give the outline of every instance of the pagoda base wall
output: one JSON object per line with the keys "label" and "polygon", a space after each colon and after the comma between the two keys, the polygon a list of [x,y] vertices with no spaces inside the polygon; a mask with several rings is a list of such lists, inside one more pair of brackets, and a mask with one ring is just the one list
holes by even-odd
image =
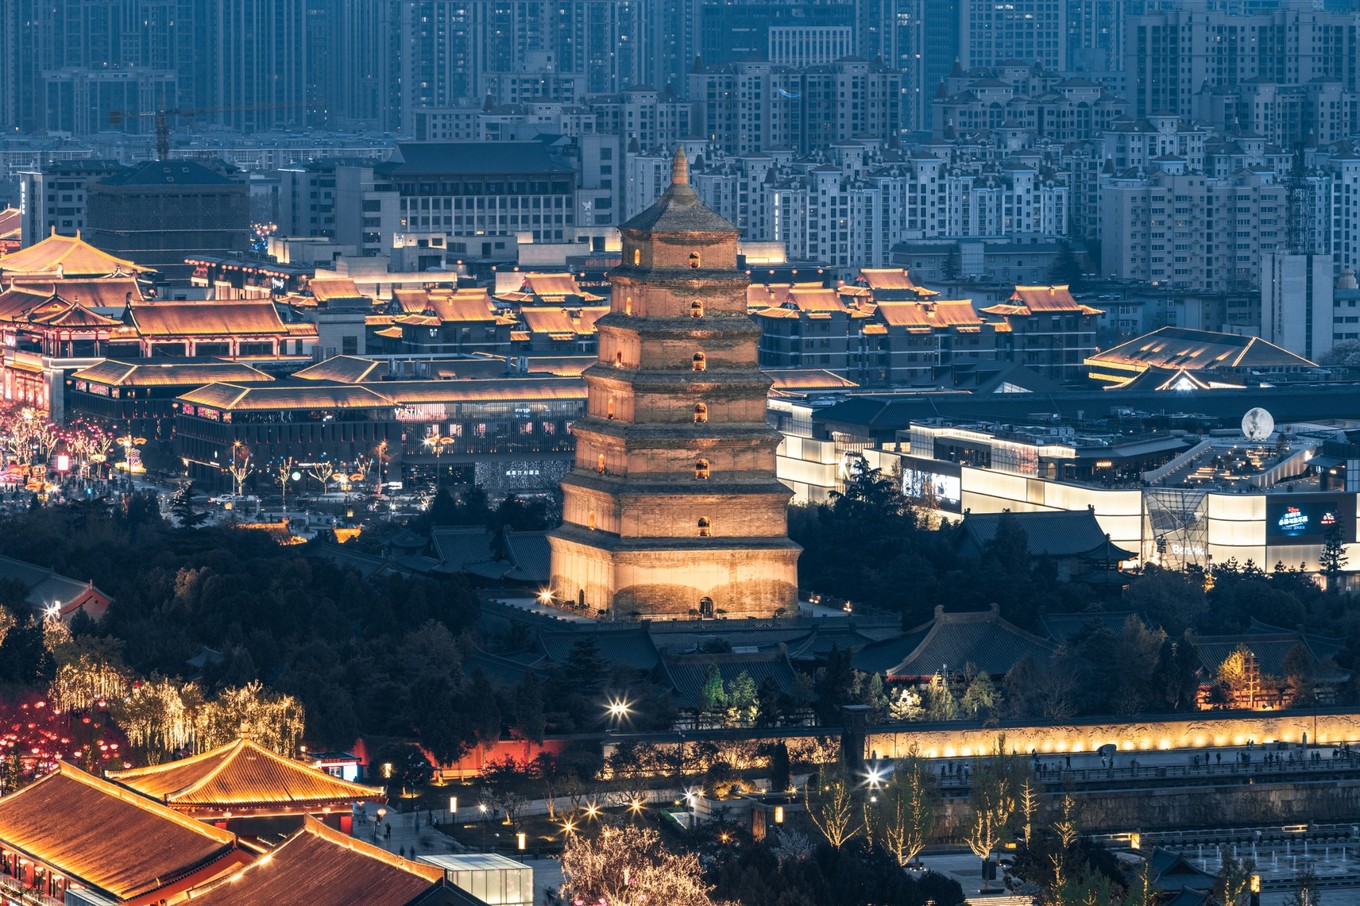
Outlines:
{"label": "pagoda base wall", "polygon": [[691,619],[699,610],[702,598],[712,598],[715,615],[737,618],[771,618],[781,609],[788,614],[797,610],[797,560],[801,549],[784,539],[769,546],[713,547],[680,549],[655,547],[610,550],[551,535],[553,591],[556,598],[569,606],[584,597],[586,614],[597,616],[604,610],[614,619]]}

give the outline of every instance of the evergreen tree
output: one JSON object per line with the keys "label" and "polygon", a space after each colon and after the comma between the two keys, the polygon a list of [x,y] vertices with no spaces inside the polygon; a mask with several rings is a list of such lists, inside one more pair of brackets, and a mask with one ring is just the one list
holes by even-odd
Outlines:
{"label": "evergreen tree", "polygon": [[1333,522],[1326,530],[1323,547],[1319,559],[1320,568],[1326,579],[1326,588],[1329,593],[1336,593],[1340,591],[1341,584],[1340,579],[1342,570],[1348,561],[1344,548],[1343,536],[1339,520]]}

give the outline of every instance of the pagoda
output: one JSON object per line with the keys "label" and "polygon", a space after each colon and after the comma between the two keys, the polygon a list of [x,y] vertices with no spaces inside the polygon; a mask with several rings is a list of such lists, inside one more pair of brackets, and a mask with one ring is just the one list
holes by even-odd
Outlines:
{"label": "pagoda", "polygon": [[689,184],[686,156],[678,149],[673,162],[672,183],[656,203],[621,226],[623,261],[611,274],[611,310],[596,321],[599,360],[584,372],[588,396],[586,415],[571,427],[576,441],[575,465],[564,479],[563,525],[550,535],[552,584],[543,597],[606,618],[769,617],[796,611],[798,546],[787,538],[788,490],[775,477],[775,450],[781,436],[766,423],[766,398],[772,381],[758,369],[759,327],[747,316],[747,276],[737,268],[738,229],[707,207]]}

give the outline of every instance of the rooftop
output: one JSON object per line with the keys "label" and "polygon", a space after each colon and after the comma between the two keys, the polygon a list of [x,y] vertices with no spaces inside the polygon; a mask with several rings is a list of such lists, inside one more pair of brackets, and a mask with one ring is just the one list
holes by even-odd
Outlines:
{"label": "rooftop", "polygon": [[738,229],[720,215],[708,208],[689,183],[688,161],[683,148],[678,148],[672,162],[672,183],[656,202],[620,226],[620,230],[655,233],[711,232],[738,235]]}
{"label": "rooftop", "polygon": [[572,167],[551,153],[544,143],[537,141],[521,142],[398,142],[396,153],[392,159],[375,167],[375,171],[395,177],[444,176],[485,176],[531,174],[549,174],[566,176],[574,173]]}

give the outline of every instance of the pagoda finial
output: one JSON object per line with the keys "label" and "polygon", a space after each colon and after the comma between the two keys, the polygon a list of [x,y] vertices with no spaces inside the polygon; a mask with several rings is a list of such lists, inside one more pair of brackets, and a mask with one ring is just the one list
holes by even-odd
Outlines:
{"label": "pagoda finial", "polygon": [[683,147],[677,147],[672,164],[672,185],[688,185],[688,164],[686,155]]}

